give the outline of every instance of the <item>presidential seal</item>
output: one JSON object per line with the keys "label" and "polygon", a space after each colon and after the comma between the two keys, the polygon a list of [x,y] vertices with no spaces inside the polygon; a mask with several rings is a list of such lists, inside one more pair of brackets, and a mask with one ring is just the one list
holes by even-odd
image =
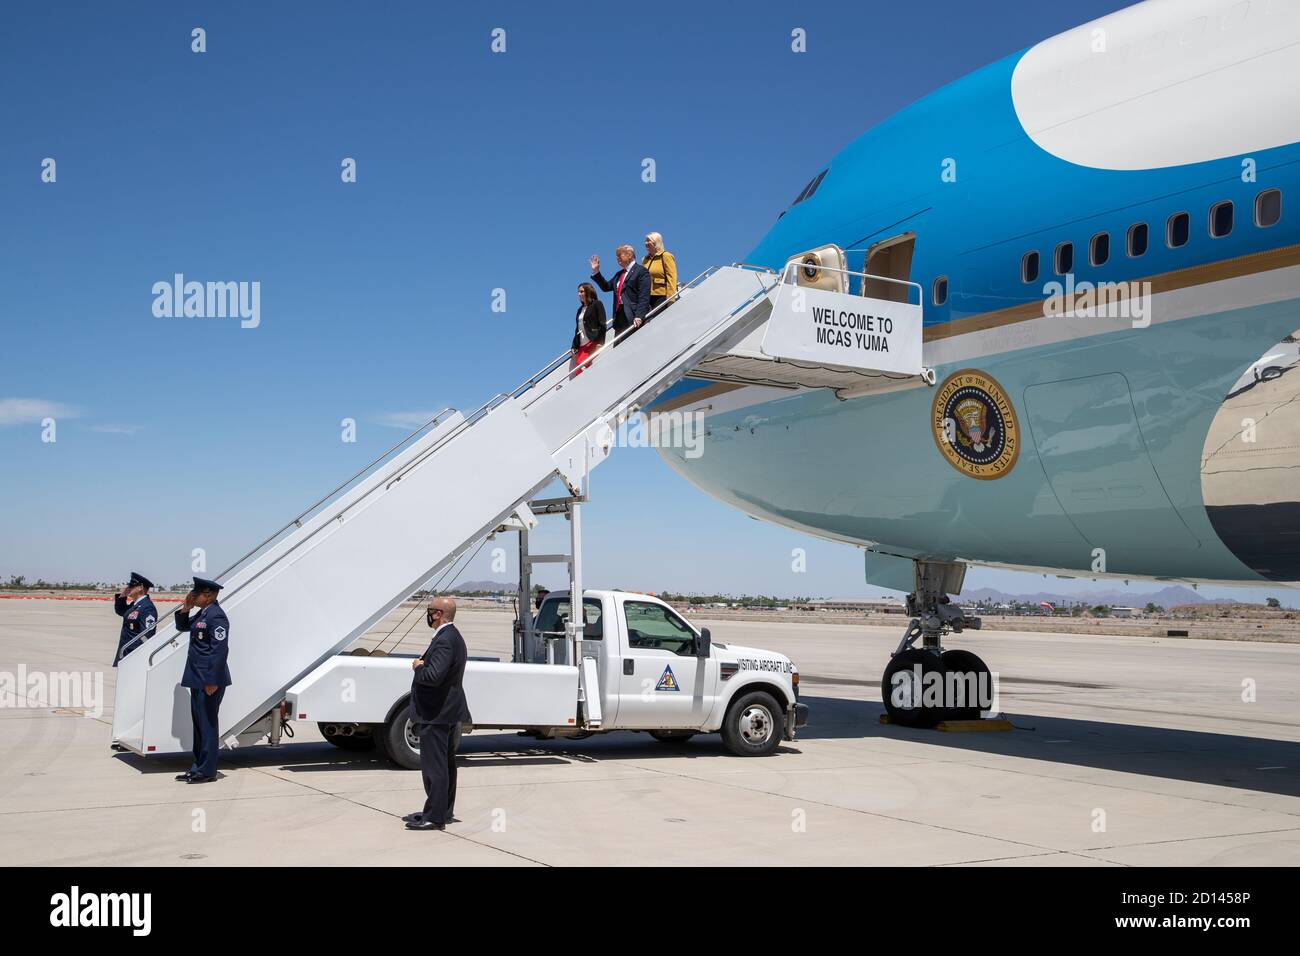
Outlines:
{"label": "presidential seal", "polygon": [[932,426],[935,442],[941,454],[952,466],[969,477],[986,480],[999,478],[1010,471],[1018,458],[1020,439],[1017,419],[1012,403],[997,381],[978,369],[964,369],[947,377],[938,388],[932,406]]}

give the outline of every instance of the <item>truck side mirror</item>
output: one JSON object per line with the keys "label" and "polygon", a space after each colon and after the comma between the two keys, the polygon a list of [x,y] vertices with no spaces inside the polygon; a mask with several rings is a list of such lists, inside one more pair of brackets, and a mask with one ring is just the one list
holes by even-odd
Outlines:
{"label": "truck side mirror", "polygon": [[696,640],[696,656],[699,658],[706,658],[710,656],[711,644],[711,635],[708,628],[702,628],[699,635]]}

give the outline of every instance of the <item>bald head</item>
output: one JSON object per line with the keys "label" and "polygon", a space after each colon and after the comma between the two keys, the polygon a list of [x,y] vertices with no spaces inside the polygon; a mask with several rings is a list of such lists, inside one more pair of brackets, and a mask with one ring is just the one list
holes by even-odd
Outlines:
{"label": "bald head", "polygon": [[427,620],[430,627],[437,627],[442,624],[454,622],[456,611],[456,603],[451,597],[439,596],[430,600],[427,607]]}

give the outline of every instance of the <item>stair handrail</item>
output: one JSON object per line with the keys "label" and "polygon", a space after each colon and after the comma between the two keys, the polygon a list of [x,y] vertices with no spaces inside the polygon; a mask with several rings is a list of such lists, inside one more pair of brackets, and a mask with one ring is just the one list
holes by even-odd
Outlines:
{"label": "stair handrail", "polygon": [[[454,429],[412,460],[404,464],[333,517],[340,518],[381,486],[386,490],[506,401],[520,398],[572,358],[572,349],[563,352],[510,392],[496,394],[456,425]],[[303,521],[359,479],[373,471],[377,466],[455,410],[444,407],[428,422],[419,427],[327,494],[323,496],[216,576],[217,582],[235,572],[292,528],[302,527]],[[711,337],[737,313],[747,308],[756,299],[768,293],[760,282],[760,289],[703,334],[673,355],[655,375],[676,362],[700,340]],[[689,281],[648,314],[647,319],[656,315],[680,298],[687,291],[700,285],[723,267],[711,266]],[[528,400],[524,405],[525,409],[572,378],[574,374],[598,356],[590,356],[563,378]],[[731,267],[760,273],[777,274],[767,267],[732,262]],[[279,562],[272,563],[233,589],[225,597],[231,597]],[[322,524],[282,556],[288,556],[316,536],[328,523]],[[149,658],[150,667],[158,653],[176,641],[179,632],[162,642]],[[631,326],[613,339],[611,345],[619,342],[636,330]],[[621,408],[630,404],[626,397],[616,405]]]}

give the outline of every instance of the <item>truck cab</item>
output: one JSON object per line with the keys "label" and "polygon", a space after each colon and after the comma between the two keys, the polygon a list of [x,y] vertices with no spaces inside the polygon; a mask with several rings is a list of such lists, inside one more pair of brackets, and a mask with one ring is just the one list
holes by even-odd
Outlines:
{"label": "truck cab", "polygon": [[[645,730],[664,740],[679,740],[697,733],[721,732],[729,749],[741,755],[760,755],[773,752],[782,739],[794,740],[796,728],[807,723],[807,707],[799,703],[797,670],[789,658],[774,652],[713,642],[707,628],[697,629],[668,604],[651,595],[614,590],[585,590],[581,656],[597,661],[603,730]],[[551,593],[537,612],[533,628],[540,641],[556,641],[555,654],[561,655],[571,606],[568,592]]]}

